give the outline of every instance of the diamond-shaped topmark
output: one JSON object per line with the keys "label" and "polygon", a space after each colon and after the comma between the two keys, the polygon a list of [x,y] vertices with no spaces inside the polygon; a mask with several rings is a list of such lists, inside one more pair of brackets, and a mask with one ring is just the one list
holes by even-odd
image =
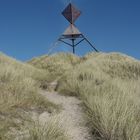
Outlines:
{"label": "diamond-shaped topmark", "polygon": [[75,8],[75,6],[70,3],[64,10],[62,13],[62,14],[72,25],[76,20],[81,14],[81,11]]}

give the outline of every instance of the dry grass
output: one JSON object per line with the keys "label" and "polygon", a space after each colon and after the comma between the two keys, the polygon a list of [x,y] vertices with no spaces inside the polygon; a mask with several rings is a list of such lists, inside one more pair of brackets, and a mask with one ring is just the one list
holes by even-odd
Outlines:
{"label": "dry grass", "polygon": [[[40,58],[36,58],[28,62],[39,69],[33,67],[26,64],[23,64],[19,66],[15,65],[13,61],[6,62],[6,69],[4,70],[0,69],[6,74],[0,74],[1,84],[1,93],[12,91],[12,96],[16,95],[14,100],[10,95],[9,97],[19,106],[24,106],[25,103],[27,107],[30,107],[30,103],[27,101],[31,100],[31,104],[35,106],[44,106],[44,102],[41,98],[37,105],[33,101],[37,100],[35,94],[37,90],[35,88],[42,85],[44,86],[49,81],[58,80],[59,83],[57,89],[60,93],[67,95],[74,96],[78,96],[83,101],[85,108],[85,113],[89,123],[94,138],[98,140],[140,140],[140,121],[139,117],[140,113],[140,86],[139,88],[140,80],[140,63],[139,61],[125,55],[116,53],[107,54],[103,53],[92,53],[88,54],[82,58],[80,58],[71,54],[56,54],[52,56],[44,56]],[[4,56],[0,60],[0,67],[4,67]],[[13,106],[10,105],[14,103],[9,100],[8,103],[5,101],[8,105],[10,109]],[[19,93],[19,90],[26,97],[24,100],[22,95],[16,94],[14,93]],[[31,129],[30,132],[36,135],[36,129]],[[19,79],[14,85],[11,81],[16,81],[15,79]],[[10,65],[14,65],[13,69],[12,71]],[[19,84],[18,89],[15,88],[17,84]],[[19,73],[15,72],[18,68]],[[30,93],[27,97],[26,92]],[[23,99],[21,104],[20,99]],[[21,86],[20,84],[18,81],[21,81]],[[37,84],[39,86],[33,86]],[[41,129],[41,135],[42,133],[42,127]],[[9,65],[7,68],[7,63]],[[24,69],[25,65],[27,67]],[[1,108],[5,108],[7,105],[6,106]],[[24,77],[20,75],[24,75]],[[11,87],[9,83],[11,83]]]}
{"label": "dry grass", "polygon": [[17,125],[13,120],[14,118],[18,118],[22,117],[20,112],[29,111],[33,109],[36,110],[48,111],[52,111],[53,109],[57,109],[57,106],[50,102],[41,95],[39,93],[39,88],[41,84],[41,81],[43,81],[45,77],[44,72],[43,70],[39,70],[27,64],[24,64],[8,57],[2,54],[0,54],[0,127],[0,139],[6,139],[5,136],[8,131],[9,131],[10,127],[17,127]]}
{"label": "dry grass", "polygon": [[51,56],[44,56],[37,58],[35,58],[30,61],[28,61],[28,63],[38,68],[45,70],[48,75],[47,79],[48,79],[49,82],[60,78],[64,73],[70,69],[71,69],[77,64],[81,62],[80,58],[72,54],[62,53],[57,53],[59,54],[55,54]]}
{"label": "dry grass", "polygon": [[48,122],[42,125],[39,121],[36,121],[32,123],[32,128],[31,126],[26,130],[29,130],[29,135],[26,140],[68,140],[68,138],[65,134],[64,136],[64,131],[66,134],[65,130],[63,130],[61,125],[58,122],[60,121],[56,119],[53,119]]}
{"label": "dry grass", "polygon": [[99,140],[136,140],[140,139],[140,134],[139,136],[140,128],[140,120],[138,116],[140,115],[140,91],[139,85],[140,83],[140,62],[130,57],[120,54],[114,54],[92,53],[82,58],[83,62],[78,65],[74,67],[74,69],[69,71],[63,75],[59,82],[59,86],[58,88],[59,92],[64,94],[69,95],[79,96],[83,101],[85,106],[85,111],[94,137]]}
{"label": "dry grass", "polygon": [[[60,78],[58,87],[58,91],[62,94],[73,96],[77,96],[81,98],[85,106],[85,112],[90,125],[88,126],[91,128],[94,138],[100,140],[136,140],[140,139],[139,130],[140,132],[140,120],[138,116],[140,115],[140,104],[139,100],[140,96],[139,90],[140,76],[140,63],[139,61],[125,55],[116,53],[107,54],[101,53],[90,53],[83,57],[78,59],[71,55],[66,54],[66,55],[62,54],[56,55],[50,57],[44,58],[41,61],[46,63],[47,67],[42,67],[48,70],[52,73],[55,73],[56,77],[59,76]],[[65,58],[69,58],[69,56],[74,58],[72,59],[76,61],[75,65],[69,61]]]}

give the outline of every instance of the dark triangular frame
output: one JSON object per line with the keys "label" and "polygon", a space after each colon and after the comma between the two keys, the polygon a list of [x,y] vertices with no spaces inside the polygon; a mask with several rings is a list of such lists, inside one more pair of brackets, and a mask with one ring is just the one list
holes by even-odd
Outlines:
{"label": "dark triangular frame", "polygon": [[[75,55],[75,49],[78,45],[84,41],[86,41],[92,48],[93,49],[97,52],[99,52],[91,42],[80,32],[74,32],[76,33],[71,33],[65,34],[63,33],[56,42],[61,42],[67,45],[72,47],[73,48],[73,52]],[[68,20],[63,13],[62,11],[62,15],[69,21],[71,25],[75,27],[75,29],[77,29],[74,24],[73,20],[71,21]],[[73,6],[75,6],[70,3],[69,5],[71,6],[70,8],[72,9],[72,5]],[[79,16],[76,18],[77,19]],[[69,43],[70,42],[72,43]]]}
{"label": "dark triangular frame", "polygon": [[[78,45],[84,41],[86,41],[92,48],[93,49],[97,52],[99,52],[91,42],[82,34],[77,34],[79,35],[73,35],[67,36],[63,35],[57,40],[67,45],[72,47],[73,48],[73,52],[75,55],[75,49]],[[79,39],[80,39],[78,42],[74,42]],[[70,39],[71,43],[68,42]]]}

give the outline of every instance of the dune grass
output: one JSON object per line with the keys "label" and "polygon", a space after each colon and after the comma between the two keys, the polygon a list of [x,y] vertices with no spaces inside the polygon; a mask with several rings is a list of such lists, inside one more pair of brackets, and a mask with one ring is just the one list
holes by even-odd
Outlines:
{"label": "dune grass", "polygon": [[140,83],[140,63],[139,61],[125,55],[113,53],[112,54],[96,53],[92,53],[82,58],[82,62],[78,65],[68,71],[63,75],[59,81],[58,91],[63,94],[72,96],[76,96],[80,97],[83,101],[85,108],[85,112],[94,138],[100,140],[136,140],[140,139],[140,134],[139,136],[140,128],[140,120],[138,116],[140,115],[140,91],[139,85]]}
{"label": "dune grass", "polygon": [[45,76],[44,71],[39,70],[27,64],[24,64],[11,59],[6,56],[1,54],[0,57],[0,93],[1,91],[0,98],[0,104],[4,106],[1,106],[0,109],[1,107],[1,112],[5,110],[5,111],[9,108],[10,111],[12,109],[10,108],[19,107],[23,107],[27,109],[28,107],[30,108],[32,104],[33,106],[41,108],[42,107],[46,108],[49,107],[49,103],[51,106],[50,102],[46,100],[38,93],[41,81],[42,80],[46,79]]}
{"label": "dune grass", "polygon": [[[46,74],[45,72],[27,64],[24,64],[13,59],[1,53],[0,56],[0,139],[6,139],[5,137],[7,132],[9,131],[11,127],[15,127],[19,128],[16,122],[14,122],[15,119],[20,120],[22,117],[22,112],[26,112],[31,110],[44,111],[53,111],[53,110],[58,108],[57,106],[46,99],[41,95],[39,93],[39,87],[41,86],[41,82],[45,80],[46,78]],[[22,118],[25,119],[27,118]],[[22,126],[22,121],[21,124]]]}
{"label": "dune grass", "polygon": [[57,53],[59,54],[54,54],[50,56],[44,56],[37,58],[31,59],[33,60],[28,61],[28,63],[40,69],[42,69],[46,71],[48,77],[47,78],[48,82],[55,81],[53,80],[58,80],[62,75],[70,69],[71,69],[76,65],[81,62],[81,59],[79,57],[72,54],[66,53]]}
{"label": "dune grass", "polygon": [[61,125],[59,124],[59,120],[57,119],[54,119],[50,120],[51,121],[44,123],[46,124],[42,124],[38,121],[31,122],[33,123],[29,125],[31,126],[26,129],[26,131],[27,129],[29,133],[27,137],[26,139],[24,135],[23,138],[24,136],[24,140],[68,140],[68,136],[67,135],[64,135],[64,131],[65,133],[66,134],[65,130],[63,130]]}
{"label": "dune grass", "polygon": [[[140,140],[140,121],[139,117],[140,113],[140,86],[139,88],[140,80],[140,62],[131,57],[122,54],[116,53],[91,53],[81,58],[71,54],[65,54],[63,53],[50,56],[45,56],[38,58],[33,59],[27,63],[32,65],[24,64],[16,66],[13,61],[6,64],[10,65],[14,65],[12,72],[10,66],[8,71],[0,76],[2,80],[0,83],[1,87],[1,93],[12,91],[12,95],[16,95],[14,99],[8,94],[7,98],[14,100],[15,106],[11,106],[13,104],[9,99],[8,103],[9,110],[17,106],[23,107],[25,103],[27,108],[31,106],[31,103],[35,107],[44,107],[44,103],[43,98],[36,102],[38,96],[39,95],[35,94],[39,86],[43,85],[43,86],[52,81],[57,80],[58,82],[57,90],[62,94],[72,96],[76,96],[82,100],[84,105],[85,113],[86,117],[94,139],[101,140]],[[38,126],[30,129],[31,138],[29,139],[35,138],[41,135],[44,139],[42,128]],[[4,69],[4,56],[0,60],[0,64]],[[22,90],[23,94],[25,98],[21,95],[15,93]],[[15,84],[11,81],[17,81],[14,79],[19,79]],[[17,68],[18,70],[20,66],[20,72],[17,73]],[[31,94],[26,95],[27,91]],[[16,90],[16,85],[19,85]],[[18,81],[21,81],[21,86],[20,84]],[[6,68],[3,73],[8,69]],[[29,100],[33,100],[30,103]],[[24,75],[24,77],[20,75]],[[36,68],[32,67],[35,66]]]}

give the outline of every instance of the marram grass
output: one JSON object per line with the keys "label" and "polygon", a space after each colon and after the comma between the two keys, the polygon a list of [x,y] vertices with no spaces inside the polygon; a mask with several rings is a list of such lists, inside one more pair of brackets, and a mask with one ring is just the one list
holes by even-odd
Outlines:
{"label": "marram grass", "polygon": [[93,135],[94,139],[103,140],[140,140],[140,121],[139,117],[140,113],[140,90],[139,86],[140,82],[140,62],[130,57],[120,54],[106,54],[100,53],[98,54],[94,53],[88,55],[83,58],[83,62],[77,65],[72,69],[64,74],[59,81],[58,91],[66,95],[78,96],[82,99],[85,106],[85,111],[87,119],[89,122],[89,126]]}
{"label": "marram grass", "polygon": [[[1,108],[3,112],[14,106],[18,106],[22,107],[25,103],[29,108],[31,105],[38,106],[42,106],[43,108],[45,102],[41,99],[36,102],[38,95],[36,92],[39,86],[43,85],[44,87],[48,81],[58,80],[58,84],[57,89],[61,94],[80,97],[79,98],[83,101],[85,114],[94,139],[99,140],[140,140],[140,118],[139,120],[140,112],[140,90],[139,86],[140,82],[140,62],[131,57],[122,54],[116,53],[90,53],[85,56],[80,58],[76,55],[60,53],[62,54],[56,54],[52,56],[45,56],[38,58],[33,59],[28,62],[31,66],[27,64],[22,64],[22,66],[12,61],[6,57],[0,58],[0,66],[6,69],[0,72],[5,74],[0,74],[1,84],[1,93],[6,92],[7,93],[3,94],[10,98],[15,102],[8,100],[8,105]],[[43,136],[42,140],[45,135],[42,135],[44,129],[37,124],[29,129],[31,135],[30,140],[37,137],[39,140],[38,136]],[[17,94],[20,90],[26,98],[23,98],[22,95]],[[14,95],[15,97],[13,100],[10,95]],[[21,79],[21,86],[19,82],[17,79]],[[15,85],[11,82],[15,80]],[[17,84],[19,88],[15,88]],[[27,97],[26,93],[30,93]],[[6,130],[8,128],[3,125]],[[3,96],[2,99],[5,99],[5,97],[1,94]],[[10,65],[8,69],[7,65]],[[38,86],[33,86],[37,84]]]}
{"label": "marram grass", "polygon": [[54,119],[53,117],[53,119],[48,122],[44,123],[46,124],[42,124],[38,121],[34,121],[32,125],[33,126],[31,126],[27,129],[29,133],[29,136],[26,136],[28,137],[23,140],[68,140],[68,136],[67,136],[65,131],[60,124],[58,119]]}
{"label": "marram grass", "polygon": [[[11,58],[4,55],[5,54],[0,54],[0,140],[6,140],[7,133],[9,132],[11,128],[19,128],[19,127],[15,121],[14,122],[15,119],[20,120],[23,112],[27,112],[31,110],[32,109],[42,111],[53,111],[53,110],[58,108],[57,106],[46,99],[40,94],[39,93],[39,87],[41,86],[41,82],[44,81],[46,75],[43,70],[40,70],[31,66],[30,65],[19,62]],[[24,122],[21,122],[21,126],[22,124]],[[25,119],[27,118],[22,118]]]}

